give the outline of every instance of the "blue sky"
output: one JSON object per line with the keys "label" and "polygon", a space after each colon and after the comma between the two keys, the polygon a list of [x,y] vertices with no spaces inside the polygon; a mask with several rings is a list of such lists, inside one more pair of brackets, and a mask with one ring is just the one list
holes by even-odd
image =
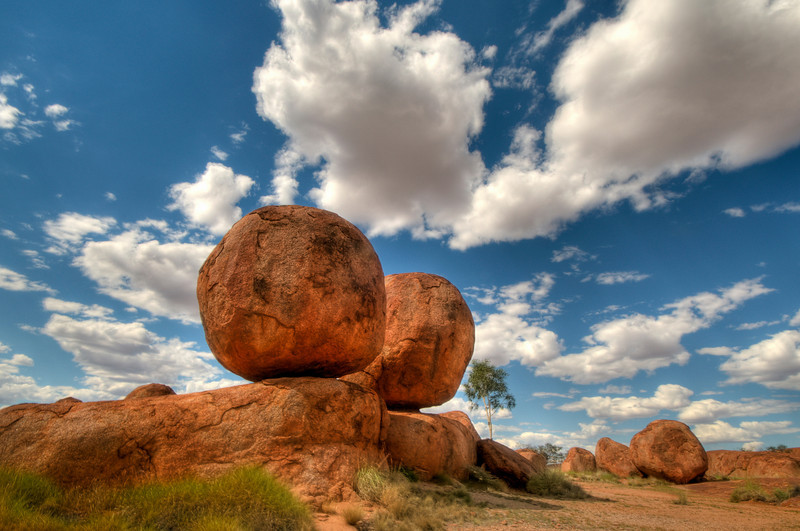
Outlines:
{"label": "blue sky", "polygon": [[[603,435],[625,443],[651,420],[669,417],[687,422],[708,449],[800,445],[800,180],[800,3],[792,0],[558,1],[421,0],[417,3],[294,1],[175,2],[3,2],[0,13],[0,404],[53,401],[68,395],[87,400],[117,399],[138,385],[158,381],[185,393],[240,383],[216,362],[205,344],[194,295],[197,270],[220,237],[242,214],[265,204],[298,203],[332,210],[359,226],[370,237],[387,274],[422,271],[445,276],[461,290],[476,317],[476,357],[506,367],[517,407],[497,417],[494,437],[512,446],[552,443],[590,448]],[[461,392],[442,410],[467,407]],[[485,433],[485,420],[475,411],[476,426]]]}

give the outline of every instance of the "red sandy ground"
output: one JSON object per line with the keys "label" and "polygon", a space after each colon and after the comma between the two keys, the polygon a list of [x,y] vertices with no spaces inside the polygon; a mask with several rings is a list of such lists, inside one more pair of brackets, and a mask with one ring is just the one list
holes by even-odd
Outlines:
{"label": "red sandy ground", "polygon": [[[800,498],[795,498],[783,505],[755,502],[731,503],[729,499],[731,492],[738,486],[745,484],[744,480],[719,481],[668,487],[637,486],[576,480],[593,497],[588,500],[555,500],[531,497],[521,494],[507,496],[476,492],[471,493],[475,503],[485,502],[489,507],[470,509],[479,523],[448,524],[447,530],[515,530],[560,529],[595,530],[599,529],[712,530],[769,530],[800,529]],[[320,531],[341,531],[351,529],[339,515],[317,515],[317,526]],[[786,488],[799,482],[779,479],[754,479],[770,493],[776,488]],[[681,492],[685,493],[687,504],[683,505],[674,503]]]}

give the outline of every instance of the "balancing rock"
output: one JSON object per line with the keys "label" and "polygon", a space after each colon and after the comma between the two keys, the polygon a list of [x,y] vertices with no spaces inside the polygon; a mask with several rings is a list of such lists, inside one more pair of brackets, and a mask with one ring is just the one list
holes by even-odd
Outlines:
{"label": "balancing rock", "polygon": [[386,325],[386,303],[383,270],[372,245],[356,227],[334,213],[304,206],[267,206],[249,213],[235,224],[207,258],[199,273],[197,292],[203,326],[210,349],[222,365],[232,372],[252,381],[281,376],[302,376],[337,377],[363,369],[378,355],[383,344]]}
{"label": "balancing rock", "polygon": [[439,405],[454,397],[474,351],[475,325],[469,308],[457,288],[443,277],[418,272],[390,275],[385,278],[387,305],[385,341],[380,355],[363,371],[349,375],[345,379],[376,390],[390,409],[415,409]]}

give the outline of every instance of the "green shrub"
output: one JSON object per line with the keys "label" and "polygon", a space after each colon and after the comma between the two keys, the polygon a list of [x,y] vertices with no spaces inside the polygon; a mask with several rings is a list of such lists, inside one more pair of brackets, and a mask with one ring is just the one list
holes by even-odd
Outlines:
{"label": "green shrub", "polygon": [[731,502],[736,503],[744,501],[760,501],[765,502],[770,501],[770,498],[766,491],[760,486],[748,480],[746,483],[734,489],[729,498]]}
{"label": "green shrub", "polygon": [[543,472],[530,478],[527,484],[526,490],[531,493],[537,496],[553,498],[580,499],[588,498],[589,496],[580,486],[576,485],[569,480],[566,475],[559,471],[548,469]]}
{"label": "green shrub", "polygon": [[795,486],[786,489],[786,490],[778,488],[773,491],[773,496],[778,503],[782,502],[793,497],[797,497],[800,496],[800,486],[794,485]]}
{"label": "green shrub", "polygon": [[84,489],[77,488],[64,490],[37,476],[6,471],[0,472],[0,528],[7,529],[191,529],[214,530],[241,529],[312,529],[312,520],[309,509],[293,496],[289,490],[268,473],[257,467],[249,467],[236,470],[212,480],[187,479],[165,483],[153,483],[125,488],[112,488],[100,486]]}
{"label": "green shrub", "polygon": [[504,492],[508,492],[508,487],[504,482],[481,467],[473,466],[468,466],[468,482],[472,488],[479,490],[494,490]]}

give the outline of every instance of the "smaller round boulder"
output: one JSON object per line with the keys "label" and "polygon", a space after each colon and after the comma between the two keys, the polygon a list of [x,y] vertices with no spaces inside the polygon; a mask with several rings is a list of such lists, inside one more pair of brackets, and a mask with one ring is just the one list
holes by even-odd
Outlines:
{"label": "smaller round boulder", "polygon": [[561,470],[564,472],[593,472],[597,469],[595,456],[587,450],[578,447],[574,447],[569,450],[565,459],[561,465]]}
{"label": "smaller round boulder", "polygon": [[632,438],[630,446],[630,455],[635,466],[645,475],[654,477],[680,484],[685,484],[703,475],[708,468],[708,457],[702,445],[686,424],[671,420],[657,420],[650,423],[647,427]]}
{"label": "smaller round boulder", "polygon": [[380,355],[361,372],[349,375],[344,379],[377,391],[390,409],[415,409],[440,405],[455,396],[473,352],[475,328],[470,310],[457,288],[443,277],[418,272],[390,275],[385,278],[387,308],[385,341]]}
{"label": "smaller round boulder", "polygon": [[150,383],[137,387],[126,396],[125,400],[162,396],[175,395],[175,391],[170,387],[164,384],[156,383]]}
{"label": "smaller round boulder", "polygon": [[632,462],[628,446],[617,442],[607,437],[600,438],[596,444],[595,455],[596,463],[598,467],[622,478],[629,477],[642,477],[641,473]]}

